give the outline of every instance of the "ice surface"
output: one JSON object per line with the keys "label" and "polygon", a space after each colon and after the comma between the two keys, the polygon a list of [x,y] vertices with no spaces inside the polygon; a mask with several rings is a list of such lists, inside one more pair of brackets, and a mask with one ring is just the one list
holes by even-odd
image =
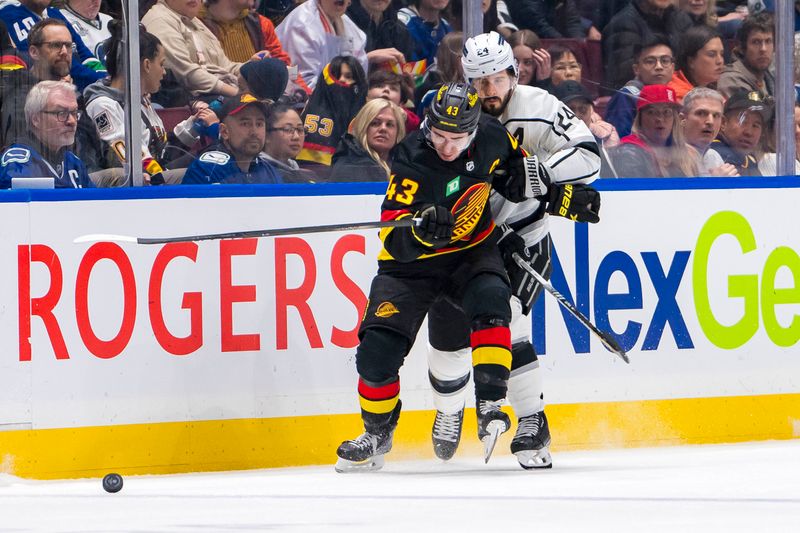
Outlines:
{"label": "ice surface", "polygon": [[103,492],[100,479],[59,481],[31,481],[0,474],[0,532],[123,531],[198,532],[287,531],[363,532],[374,531],[583,532],[800,532],[800,440],[774,442],[555,453],[552,471],[523,471],[511,455],[496,455],[487,466],[480,457],[457,457],[446,463],[435,461],[393,461],[390,453],[385,469],[376,473],[338,474],[329,466],[222,473],[125,477],[123,490],[115,495]]}

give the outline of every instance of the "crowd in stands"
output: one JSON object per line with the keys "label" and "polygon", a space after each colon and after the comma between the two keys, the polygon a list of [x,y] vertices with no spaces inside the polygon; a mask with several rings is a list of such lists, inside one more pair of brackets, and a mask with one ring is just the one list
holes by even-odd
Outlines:
{"label": "crowd in stands", "polygon": [[[138,80],[142,97],[136,107],[142,122],[141,145],[131,149],[125,145],[126,75],[127,41],[121,0],[0,0],[0,188],[11,188],[18,177],[52,178],[55,187],[110,187],[128,184],[127,165],[141,165],[146,184],[296,183],[388,181],[394,147],[421,124],[433,95],[442,83],[462,81],[462,0],[143,0],[140,5]],[[775,175],[775,25],[770,2],[710,0],[482,0],[484,31],[497,31],[509,41],[519,66],[519,84],[535,86],[556,96],[590,128],[602,152],[602,177],[751,176]],[[795,108],[796,140],[800,154],[800,104]]]}

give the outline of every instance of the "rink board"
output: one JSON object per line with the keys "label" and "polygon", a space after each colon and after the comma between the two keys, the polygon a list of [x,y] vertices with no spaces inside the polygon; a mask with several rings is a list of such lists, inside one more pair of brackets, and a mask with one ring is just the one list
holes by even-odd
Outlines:
{"label": "rink board", "polygon": [[[332,463],[337,443],[360,432],[354,358],[357,328],[380,249],[376,230],[149,246],[110,243],[72,244],[75,236],[105,233],[152,237],[377,220],[382,193],[380,184],[318,186],[157,188],[129,190],[6,192],[0,202],[5,224],[0,231],[0,329],[0,471],[27,477],[51,478],[99,475],[111,468],[133,474]],[[592,227],[553,220],[555,255],[554,285],[602,328],[614,331],[631,356],[631,366],[615,358],[545,295],[534,310],[534,336],[543,371],[554,450],[795,438],[800,436],[800,247],[797,178],[753,180],[632,180],[603,182],[603,222]],[[424,327],[401,373],[404,410],[393,455],[430,457],[431,402],[427,380]],[[473,414],[468,414],[461,453],[478,453]],[[497,452],[507,453],[508,436]]]}

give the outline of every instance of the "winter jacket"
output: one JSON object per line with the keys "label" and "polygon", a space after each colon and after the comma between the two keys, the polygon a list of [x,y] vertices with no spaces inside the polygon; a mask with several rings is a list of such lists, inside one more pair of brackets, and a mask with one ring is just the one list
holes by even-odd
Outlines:
{"label": "winter jacket", "polygon": [[636,134],[632,134],[622,138],[619,145],[610,151],[613,165],[618,177],[626,178],[629,177],[663,177],[656,160],[656,154],[652,147]]}
{"label": "winter jacket", "polygon": [[632,0],[632,2],[613,17],[602,33],[603,60],[605,64],[605,82],[611,89],[617,89],[634,77],[632,66],[634,61],[634,48],[659,34],[668,38],[673,50],[678,50],[681,34],[693,24],[687,13],[670,6],[659,15],[645,11],[642,6],[647,0]]}
{"label": "winter jacket", "polygon": [[529,29],[533,31],[541,38],[572,38],[581,39],[585,37],[581,22],[580,15],[575,0],[506,0],[512,19],[520,29]]}
{"label": "winter jacket", "polygon": [[142,22],[150,32],[161,40],[166,54],[166,68],[172,73],[179,84],[193,95],[209,94],[219,94],[225,79],[232,80],[240,70],[241,63],[229,61],[218,40],[199,18],[188,18],[179,14],[168,7],[164,0],[159,0],[142,18]]}
{"label": "winter jacket", "polygon": [[745,89],[751,91],[760,93],[762,97],[771,96],[775,96],[775,78],[772,72],[768,70],[765,74],[763,83],[759,82],[754,72],[745,65],[741,56],[735,53],[735,58],[733,62],[726,66],[717,85],[717,90],[728,98],[735,92]]}
{"label": "winter jacket", "polygon": [[341,140],[333,157],[332,169],[328,181],[333,182],[377,182],[388,181],[388,176],[386,171],[366,150],[351,134],[347,133]]}

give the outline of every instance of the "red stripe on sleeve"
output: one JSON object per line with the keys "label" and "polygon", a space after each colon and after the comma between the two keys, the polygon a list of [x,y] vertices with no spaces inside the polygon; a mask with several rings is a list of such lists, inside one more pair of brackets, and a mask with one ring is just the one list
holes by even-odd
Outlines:
{"label": "red stripe on sleeve", "polygon": [[495,327],[476,331],[471,333],[471,347],[482,346],[498,346],[511,348],[511,335],[509,327]]}
{"label": "red stripe on sleeve", "polygon": [[393,398],[399,395],[400,389],[400,385],[399,380],[393,382],[389,384],[378,387],[373,387],[364,382],[361,378],[358,382],[358,391],[359,395],[369,400],[375,401],[379,401]]}
{"label": "red stripe on sleeve", "polygon": [[388,221],[395,220],[405,215],[411,214],[409,210],[384,210],[381,214],[381,221]]}

